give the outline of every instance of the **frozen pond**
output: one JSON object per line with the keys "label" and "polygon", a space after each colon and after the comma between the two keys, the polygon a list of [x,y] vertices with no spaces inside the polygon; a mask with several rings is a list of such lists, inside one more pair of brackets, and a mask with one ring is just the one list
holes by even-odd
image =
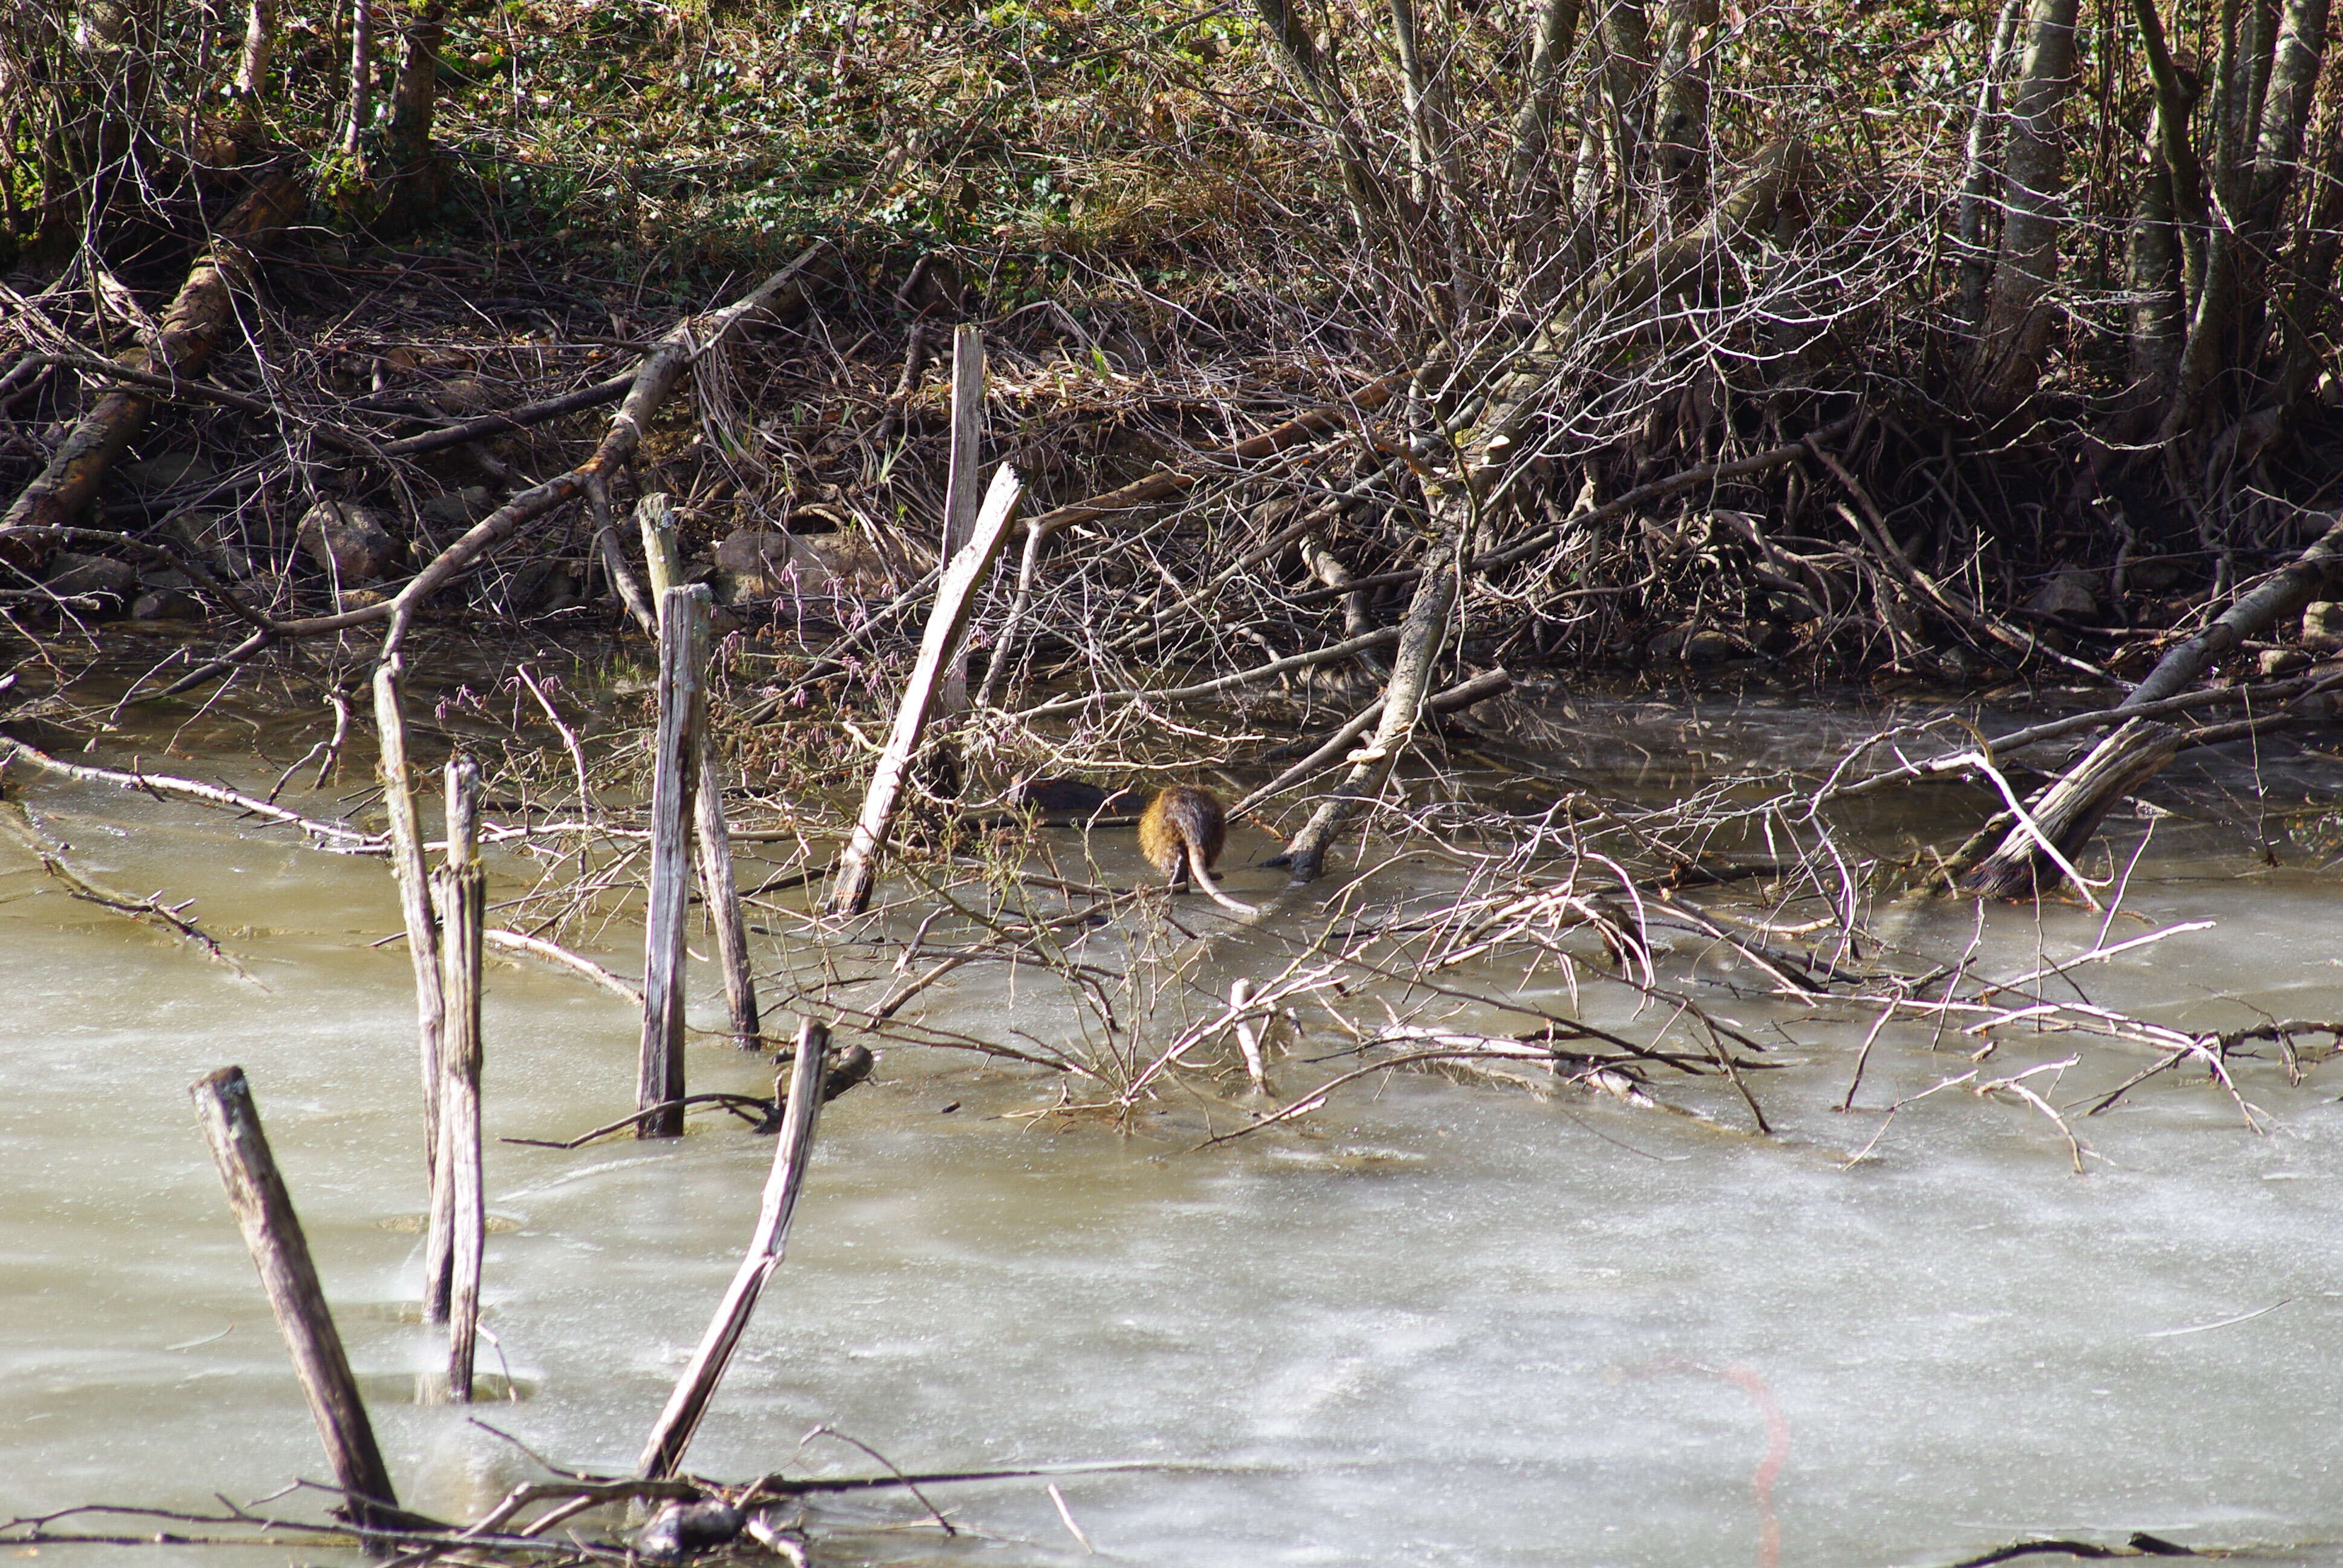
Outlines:
{"label": "frozen pond", "polygon": [[[2060,1130],[2034,1107],[1957,1087],[1884,1109],[1970,1070],[1975,1041],[1899,1025],[1878,1040],[1853,1111],[1834,1111],[1872,1016],[1793,1014],[1757,997],[1725,1007],[1753,1028],[1785,1019],[1784,1066],[1754,1084],[1780,1135],[1752,1137],[1720,1083],[1654,1085],[1710,1122],[1569,1093],[1551,1100],[1407,1074],[1363,1082],[1296,1125],[1199,1151],[1197,1134],[1238,1114],[1173,1095],[1135,1131],[1039,1117],[1056,1083],[986,1059],[889,1048],[874,1081],[830,1106],[789,1257],[687,1462],[707,1476],[872,1473],[861,1452],[809,1431],[834,1426],[912,1472],[1145,1460],[1146,1467],[938,1487],[961,1536],[948,1541],[900,1493],[819,1505],[815,1561],[1059,1563],[1084,1555],[1046,1486],[1105,1558],[1147,1564],[1763,1564],[1841,1566],[1942,1563],[2036,1535],[2119,1544],[2133,1532],[2278,1563],[2343,1563],[2343,1111],[2332,1067],[2290,1086],[2273,1049],[2234,1068],[2264,1133],[2198,1071],[2165,1073],[2075,1128],[2092,1151],[2079,1178]],[[259,983],[58,890],[14,844],[0,847],[10,1112],[0,1127],[5,1309],[0,1514],[102,1503],[206,1512],[325,1473],[314,1432],[185,1093],[189,1081],[231,1061],[248,1072],[407,1507],[471,1517],[537,1465],[628,1471],[747,1241],[773,1145],[725,1117],[701,1117],[684,1141],[555,1151],[493,1141],[568,1138],[630,1110],[638,1021],[621,1001],[565,975],[490,960],[486,1373],[510,1373],[523,1398],[462,1410],[417,1402],[445,1338],[415,1322],[422,1181],[408,971],[387,870],[196,809],[35,778],[11,787],[84,869],[117,887],[186,900]],[[2192,1030],[2343,1016],[2343,889],[2307,853],[2262,868],[2253,822],[2163,830],[2133,876],[2121,937],[2183,920],[2213,921],[2078,975],[2095,1000]],[[2079,1054],[2076,1067],[2026,1080],[2056,1107],[2085,1105],[2155,1056],[2046,1034],[1987,1063],[2000,1077]],[[1990,910],[1981,961],[2011,973],[2095,945],[2099,919],[2077,906]],[[708,1040],[691,1047],[692,1089],[770,1092],[759,1060]],[[1973,906],[1946,904],[1904,920],[1906,948],[1958,953],[1976,930]],[[334,1555],[313,1548],[143,1548],[130,1560],[272,1563]],[[1025,1005],[1006,989],[961,991],[962,1023]],[[1236,844],[1232,888],[1267,889],[1259,839]],[[639,937],[611,927],[597,956],[639,973]],[[88,1519],[63,1528],[200,1533],[166,1521]],[[112,1560],[124,1549],[41,1544],[42,1559]],[[1286,1067],[1289,1092],[1340,1068]],[[696,1019],[717,994],[696,971]]]}

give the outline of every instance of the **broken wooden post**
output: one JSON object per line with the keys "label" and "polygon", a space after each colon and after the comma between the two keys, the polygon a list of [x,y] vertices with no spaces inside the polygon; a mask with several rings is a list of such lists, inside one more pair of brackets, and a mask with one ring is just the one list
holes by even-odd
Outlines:
{"label": "broken wooden post", "polygon": [[727,995],[728,1012],[734,1043],[745,1050],[761,1047],[761,1021],[748,945],[748,934],[735,873],[723,801],[723,776],[712,737],[703,728],[695,815],[699,879],[703,900],[714,934]]}
{"label": "broken wooden post", "polygon": [[685,1083],[683,1052],[685,928],[693,809],[706,723],[705,680],[711,597],[704,584],[669,588],[660,599],[659,712],[655,748],[643,1018],[638,1085],[639,1138],[680,1136]]}
{"label": "broken wooden post", "polygon": [[[737,1045],[749,1050],[760,1048],[761,1024],[723,808],[723,784],[712,739],[703,726],[699,748],[695,819],[699,884],[718,949],[719,965],[723,974],[732,1035]],[[643,545],[655,602],[664,605],[666,590],[681,580],[681,563],[672,508],[668,495],[654,492],[639,501],[635,513]]]}
{"label": "broken wooden post", "polygon": [[448,1397],[457,1403],[471,1401],[485,1226],[480,1098],[482,1048],[480,1034],[485,880],[478,855],[479,776],[476,763],[461,757],[447,766],[447,860],[433,880],[441,929],[442,991],[446,1005],[441,1052],[439,1182],[447,1194],[449,1367]]}
{"label": "broken wooden post", "polygon": [[231,1065],[206,1075],[189,1087],[228,1196],[289,1351],[346,1503],[337,1513],[363,1530],[397,1527],[397,1497],[314,1266],[297,1213],[275,1163],[243,1070]]}
{"label": "broken wooden post", "polygon": [[678,585],[681,578],[679,549],[676,537],[676,521],[669,496],[662,492],[644,496],[636,505],[634,516],[643,546],[651,601],[655,606],[663,604],[668,589]]}
{"label": "broken wooden post", "polygon": [[[416,989],[427,1191],[436,1193],[438,1171],[440,1047],[444,1007],[440,987],[438,933],[433,911],[403,710],[403,660],[394,653],[376,669],[373,690],[393,869],[397,886]],[[445,1256],[433,1251],[443,1233],[427,1221],[425,1301],[433,1322],[444,1313],[446,1281]]]}
{"label": "broken wooden post", "polygon": [[996,470],[970,542],[948,562],[925,632],[920,657],[905,689],[892,731],[876,765],[860,819],[842,853],[825,908],[831,915],[864,913],[876,881],[878,856],[885,845],[906,772],[917,749],[944,671],[957,658],[976,591],[989,572],[1015,515],[1022,483],[1005,463]]}
{"label": "broken wooden post", "polygon": [[782,1261],[794,1206],[805,1179],[825,1081],[830,1034],[829,1026],[807,1019],[800,1023],[784,1114],[773,1165],[763,1193],[758,1222],[749,1247],[700,1343],[656,1424],[640,1462],[640,1473],[649,1480],[673,1476],[752,1316],[763,1286]]}
{"label": "broken wooden post", "polygon": [[[951,561],[974,536],[979,513],[985,374],[985,355],[980,329],[973,324],[962,323],[954,331],[950,440],[940,560]],[[961,713],[970,707],[963,662],[956,657],[945,677],[940,703],[944,713]]]}

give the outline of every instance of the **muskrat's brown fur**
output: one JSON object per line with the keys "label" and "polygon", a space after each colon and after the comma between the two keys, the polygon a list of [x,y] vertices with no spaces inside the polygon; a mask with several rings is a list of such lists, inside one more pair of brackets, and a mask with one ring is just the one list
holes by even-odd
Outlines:
{"label": "muskrat's brown fur", "polygon": [[1188,785],[1172,785],[1158,791],[1141,817],[1138,831],[1141,853],[1169,878],[1171,887],[1176,890],[1192,880],[1212,900],[1233,910],[1248,915],[1257,911],[1223,895],[1215,885],[1211,870],[1226,844],[1226,816],[1219,799],[1209,790]]}

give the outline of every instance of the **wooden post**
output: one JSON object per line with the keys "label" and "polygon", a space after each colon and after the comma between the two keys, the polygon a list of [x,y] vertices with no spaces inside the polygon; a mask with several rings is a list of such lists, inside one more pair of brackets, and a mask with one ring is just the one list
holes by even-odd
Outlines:
{"label": "wooden post", "polygon": [[479,777],[476,763],[468,759],[451,759],[447,768],[446,863],[435,879],[434,888],[442,930],[442,990],[447,1005],[441,1055],[441,1185],[447,1193],[447,1222],[449,1357],[448,1396],[454,1402],[470,1402],[485,1230],[480,1102],[482,956],[486,879],[477,854]]}
{"label": "wooden post", "polygon": [[[435,1217],[438,1186],[440,1044],[444,1010],[439,975],[438,932],[434,914],[407,749],[402,690],[403,661],[394,653],[378,667],[374,677],[374,699],[392,856],[416,988],[427,1191]],[[447,1275],[442,1230],[427,1221],[425,1302],[432,1322],[445,1314]]]}
{"label": "wooden post", "polygon": [[887,839],[907,769],[916,751],[943,671],[958,655],[975,592],[991,568],[1016,512],[1022,485],[1013,469],[1004,463],[996,471],[970,542],[947,565],[925,632],[920,658],[908,682],[893,729],[875,768],[860,819],[842,854],[825,909],[829,914],[858,914],[866,910],[877,879],[877,858]]}
{"label": "wooden post", "polygon": [[[975,533],[980,507],[979,486],[985,382],[985,356],[980,330],[972,324],[962,324],[955,329],[950,458],[940,558],[949,563],[964,548]],[[956,658],[943,683],[942,708],[948,714],[964,711],[970,706],[964,669]]]}
{"label": "wooden post", "polygon": [[[980,329],[965,322],[955,328],[950,436],[940,559],[949,563],[963,550],[975,532],[980,508],[980,487],[985,381],[985,355]],[[955,658],[945,675],[939,703],[946,715],[966,712],[970,705],[963,660]]]}
{"label": "wooden post", "polygon": [[[712,741],[703,725],[699,749],[695,816],[699,883],[719,950],[734,1040],[741,1049],[759,1049],[761,1025],[722,803],[722,780]],[[681,565],[672,507],[667,495],[654,492],[638,503],[635,515],[642,539],[655,602],[665,605],[667,590],[680,581]]]}
{"label": "wooden post", "polygon": [[658,728],[655,750],[644,1010],[638,1085],[639,1109],[665,1108],[638,1121],[639,1138],[680,1136],[684,1122],[680,1101],[685,1092],[683,1050],[683,969],[690,829],[706,720],[705,676],[711,598],[705,585],[669,588],[661,598]]}
{"label": "wooden post", "polygon": [[723,776],[712,738],[703,728],[695,815],[699,881],[724,979],[733,1043],[746,1050],[761,1047],[761,1021],[748,945],[748,935],[734,869],[723,800]]}
{"label": "wooden post", "polygon": [[826,1076],[830,1030],[827,1025],[805,1019],[800,1024],[782,1125],[752,1241],[689,1365],[678,1382],[655,1428],[639,1463],[643,1477],[664,1480],[675,1473],[750,1320],[764,1285],[782,1261],[794,1206],[805,1179]]}
{"label": "wooden post", "polygon": [[974,532],[982,494],[980,487],[986,371],[985,351],[980,327],[964,323],[955,329],[950,437],[941,558],[948,561],[964,548]]}
{"label": "wooden post", "polygon": [[678,585],[681,576],[679,552],[675,535],[676,521],[669,495],[654,492],[642,498],[637,504],[634,515],[643,544],[651,599],[654,605],[663,605],[669,589]]}
{"label": "wooden post", "polygon": [[297,1213],[275,1163],[243,1070],[232,1066],[209,1073],[190,1087],[228,1196],[289,1351],[346,1503],[337,1512],[362,1529],[396,1527],[397,1497],[313,1264]]}

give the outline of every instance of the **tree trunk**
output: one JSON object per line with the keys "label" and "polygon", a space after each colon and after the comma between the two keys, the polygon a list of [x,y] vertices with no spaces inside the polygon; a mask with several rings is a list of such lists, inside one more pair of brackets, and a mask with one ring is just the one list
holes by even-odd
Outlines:
{"label": "tree trunk", "polygon": [[2296,176],[2323,60],[2330,0],[2289,0],[2273,52],[2267,92],[2262,101],[2254,159],[2252,211],[2254,226],[2263,233],[2274,232]]}
{"label": "tree trunk", "polygon": [[390,219],[400,226],[418,219],[440,200],[445,171],[432,146],[438,54],[444,33],[446,0],[408,0],[403,53],[393,89],[386,148],[391,190]]}
{"label": "tree trunk", "polygon": [[1696,197],[1705,186],[1709,165],[1709,92],[1706,35],[1718,21],[1718,0],[1670,0],[1664,21],[1663,45],[1657,68],[1654,116],[1654,147],[1658,186],[1654,213],[1664,220],[1665,209]]}
{"label": "tree trunk", "polygon": [[2007,406],[2024,397],[2038,377],[2051,319],[2046,298],[2058,274],[2058,241],[2066,222],[2062,196],[2066,151],[2060,120],[2075,75],[2077,0],[2032,0],[2025,59],[2011,93],[2006,166],[2006,217],[1988,296],[1979,365],[1988,401]]}
{"label": "tree trunk", "polygon": [[1981,80],[1967,136],[1966,171],[1956,230],[1963,256],[1958,268],[1963,319],[1975,327],[1982,327],[1986,286],[1991,274],[1991,251],[1988,239],[1995,186],[2004,145],[2002,108],[2003,85],[2022,13],[2022,0],[2004,0]]}
{"label": "tree trunk", "polygon": [[[1609,99],[1613,174],[1623,195],[1632,190],[1645,170],[1652,54],[1647,19],[1641,0],[1610,0],[1602,25],[1605,55],[1604,83]],[[1623,212],[1632,204],[1622,202]]]}
{"label": "tree trunk", "polygon": [[1580,15],[1580,0],[1538,0],[1523,103],[1515,117],[1509,172],[1509,211],[1513,220],[1513,262],[1517,284],[1525,284],[1539,272],[1550,253],[1555,216],[1557,175],[1548,165],[1564,63],[1572,51]]}
{"label": "tree trunk", "polygon": [[274,46],[277,21],[276,0],[249,0],[246,23],[234,87],[242,116],[249,126],[259,121]]}
{"label": "tree trunk", "polygon": [[2131,225],[2127,283],[2133,299],[2129,314],[2130,387],[2124,401],[2135,413],[2158,403],[2168,389],[2182,341],[2183,327],[2180,254],[2175,222],[2172,172],[2162,150],[2158,111],[2152,112],[2150,133],[2141,158],[2143,167]]}

